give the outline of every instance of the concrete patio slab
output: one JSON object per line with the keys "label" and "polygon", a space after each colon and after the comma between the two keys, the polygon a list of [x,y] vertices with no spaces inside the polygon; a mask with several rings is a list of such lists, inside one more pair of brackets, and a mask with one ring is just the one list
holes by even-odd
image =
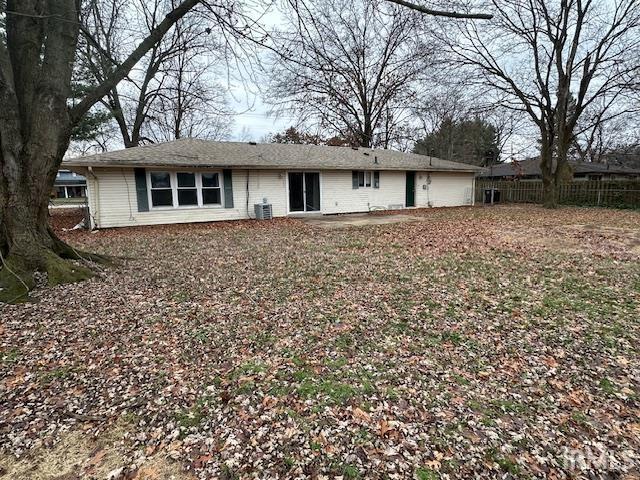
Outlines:
{"label": "concrete patio slab", "polygon": [[358,226],[379,225],[423,221],[423,218],[406,214],[380,215],[374,215],[366,213],[360,213],[356,214],[347,214],[319,216],[312,216],[300,217],[305,223],[327,229],[337,229]]}

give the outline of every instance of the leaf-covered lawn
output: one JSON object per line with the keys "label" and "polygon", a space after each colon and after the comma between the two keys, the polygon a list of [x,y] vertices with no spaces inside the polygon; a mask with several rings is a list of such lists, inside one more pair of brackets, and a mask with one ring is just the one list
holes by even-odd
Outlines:
{"label": "leaf-covered lawn", "polygon": [[[139,476],[149,458],[170,457],[202,478],[468,478],[472,477],[563,478],[590,473],[573,467],[594,467],[630,478],[640,470],[640,213],[629,211],[569,208],[553,212],[530,206],[418,210],[419,222],[327,230],[295,220],[172,226],[64,234],[78,247],[130,258],[90,282],[37,291],[39,302],[0,307],[0,444],[6,455],[28,456],[73,432],[100,436],[118,429],[126,454],[121,477]],[[72,466],[72,474],[88,478],[102,458]],[[571,466],[578,452],[586,462]]]}

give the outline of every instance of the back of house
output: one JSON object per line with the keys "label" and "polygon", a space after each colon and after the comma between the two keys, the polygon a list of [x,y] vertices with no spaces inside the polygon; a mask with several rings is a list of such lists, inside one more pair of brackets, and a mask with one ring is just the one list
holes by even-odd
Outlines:
{"label": "back of house", "polygon": [[274,217],[365,212],[374,210],[471,205],[474,197],[474,180],[478,167],[415,154],[387,150],[309,145],[218,142],[195,139],[183,139],[174,141],[65,160],[62,165],[86,177],[89,210],[93,228],[248,219],[267,213]]}

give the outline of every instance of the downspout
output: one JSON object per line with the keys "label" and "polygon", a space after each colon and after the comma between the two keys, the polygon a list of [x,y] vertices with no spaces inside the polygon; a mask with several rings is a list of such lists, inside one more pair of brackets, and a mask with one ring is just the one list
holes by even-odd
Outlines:
{"label": "downspout", "polygon": [[250,169],[246,169],[246,189],[245,193],[246,199],[246,215],[248,219],[252,219],[251,218],[249,207],[250,185]]}
{"label": "downspout", "polygon": [[93,178],[95,187],[95,195],[92,195],[88,198],[94,200],[89,203],[89,217],[90,223],[89,227],[90,230],[97,229],[98,225],[95,219],[96,217],[91,210],[92,203],[95,211],[99,218],[99,184],[98,179],[94,172],[92,167],[88,165],[88,171],[89,175]]}
{"label": "downspout", "polygon": [[476,185],[477,177],[477,172],[474,172],[473,176],[472,185],[471,205],[471,206],[475,206]]}

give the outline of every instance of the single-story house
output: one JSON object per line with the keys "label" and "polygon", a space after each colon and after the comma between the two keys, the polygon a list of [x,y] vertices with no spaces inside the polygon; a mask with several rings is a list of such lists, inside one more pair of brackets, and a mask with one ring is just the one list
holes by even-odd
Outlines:
{"label": "single-story house", "polygon": [[[569,166],[572,168],[574,180],[623,180],[636,179],[640,178],[640,169],[608,164],[589,162],[569,161]],[[531,158],[525,160],[499,164],[488,167],[482,172],[478,176],[483,179],[504,180],[523,180],[540,181],[542,177],[539,158]]]}
{"label": "single-story house", "polygon": [[54,183],[54,188],[52,194],[53,197],[57,199],[79,199],[83,200],[86,196],[86,178],[78,173],[69,170],[61,169],[57,173]]}
{"label": "single-story house", "polygon": [[285,144],[267,144],[181,139],[175,141],[68,159],[63,162],[64,167],[86,176],[90,214],[92,226],[101,228],[159,224],[201,222],[255,218],[255,204],[269,204],[274,218],[307,214],[336,214],[400,208],[472,205],[474,197],[474,178],[479,167],[408,153],[379,149]]}

